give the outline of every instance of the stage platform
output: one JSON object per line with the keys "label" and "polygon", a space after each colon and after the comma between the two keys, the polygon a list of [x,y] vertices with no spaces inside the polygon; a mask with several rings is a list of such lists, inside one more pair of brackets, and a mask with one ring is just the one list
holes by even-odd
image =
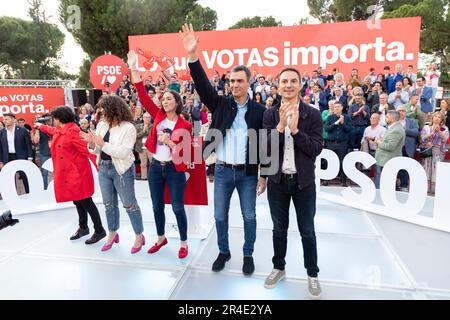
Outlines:
{"label": "stage platform", "polygon": [[[232,258],[221,273],[211,272],[211,265],[218,253],[213,219],[212,184],[208,183],[210,206],[188,211],[190,226],[196,225],[201,227],[190,231],[188,258],[182,261],[178,259],[179,240],[170,206],[166,206],[167,228],[170,243],[155,255],[145,253],[156,238],[156,233],[147,182],[136,181],[137,197],[143,213],[147,245],[136,256],[129,253],[135,237],[125,211],[121,209],[120,243],[107,252],[100,252],[102,243],[86,247],[84,240],[68,241],[77,227],[77,216],[75,208],[19,216],[20,224],[0,231],[0,299],[239,299],[308,299],[306,273],[303,267],[302,248],[292,204],[286,268],[287,276],[275,289],[264,289],[264,280],[272,268],[272,226],[266,193],[257,199],[257,213],[258,229],[254,255],[256,270],[252,276],[244,276],[241,271],[242,265],[243,226],[237,193],[233,195],[230,213],[230,242]],[[317,205],[316,225],[320,278],[323,290],[322,299],[450,299],[450,234],[372,214],[319,199]],[[321,187],[328,192],[339,192],[340,187]],[[103,204],[98,206],[106,227]],[[0,209],[5,209],[4,203],[0,200]]]}

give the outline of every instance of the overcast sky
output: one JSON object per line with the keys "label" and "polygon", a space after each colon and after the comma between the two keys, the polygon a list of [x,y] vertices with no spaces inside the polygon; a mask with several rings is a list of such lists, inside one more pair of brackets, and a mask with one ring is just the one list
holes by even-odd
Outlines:
{"label": "overcast sky", "polygon": [[[299,21],[303,17],[308,16],[309,11],[306,0],[254,0],[250,1],[246,0],[199,0],[198,3],[203,6],[209,7],[217,12],[218,16],[218,22],[217,29],[222,30],[226,29],[244,17],[252,17],[257,15],[263,17],[272,15],[278,20],[282,21],[283,25],[290,26]],[[70,33],[59,23],[58,12],[59,0],[42,0],[43,5],[50,22],[57,24],[66,36],[65,44],[62,50],[62,57],[60,61],[63,70],[72,73],[78,73],[78,71],[84,56],[83,50],[74,40]],[[28,14],[28,9],[29,5],[27,0],[14,0],[12,5],[5,6],[6,0],[1,0],[2,8],[0,12],[0,16],[11,16],[29,19]]]}

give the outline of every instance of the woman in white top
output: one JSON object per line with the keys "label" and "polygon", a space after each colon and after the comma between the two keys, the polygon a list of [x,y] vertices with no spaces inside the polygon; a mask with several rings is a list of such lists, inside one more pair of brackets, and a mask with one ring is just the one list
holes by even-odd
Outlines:
{"label": "woman in white top", "polygon": [[102,252],[111,249],[112,245],[119,242],[119,236],[117,232],[120,224],[118,201],[119,194],[121,201],[129,216],[134,231],[136,235],[135,241],[131,251],[132,254],[139,252],[145,243],[142,216],[141,211],[136,199],[134,186],[135,178],[135,170],[133,149],[136,141],[136,130],[134,125],[132,124],[133,118],[130,110],[124,101],[119,96],[105,96],[99,101],[98,106],[103,110],[104,120],[98,123],[95,136],[91,133],[81,133],[82,137],[89,142],[89,147],[92,153],[97,154],[97,161],[99,165],[99,181],[106,213],[109,231],[109,235],[106,243],[102,248]]}

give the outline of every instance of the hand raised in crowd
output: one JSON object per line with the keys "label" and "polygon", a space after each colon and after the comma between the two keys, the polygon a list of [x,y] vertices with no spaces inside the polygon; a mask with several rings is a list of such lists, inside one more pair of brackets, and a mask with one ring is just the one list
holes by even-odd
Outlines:
{"label": "hand raised in crowd", "polygon": [[127,63],[130,70],[136,70],[137,66],[137,55],[135,51],[134,50],[130,50],[127,55]]}
{"label": "hand raised in crowd", "polygon": [[139,73],[137,69],[137,64],[138,56],[136,52],[134,50],[130,50],[127,55],[127,62],[130,69],[131,75],[131,79],[133,83],[136,83],[142,80]]}
{"label": "hand raised in crowd", "polygon": [[194,30],[192,24],[187,24],[187,23],[182,26],[182,30],[180,31],[180,35],[182,39],[183,45],[185,49],[190,56],[191,59],[196,59],[197,57],[196,52],[199,42],[199,36],[195,36]]}
{"label": "hand raised in crowd", "polygon": [[340,124],[344,124],[344,121],[345,119],[343,115],[341,115],[339,121]]}

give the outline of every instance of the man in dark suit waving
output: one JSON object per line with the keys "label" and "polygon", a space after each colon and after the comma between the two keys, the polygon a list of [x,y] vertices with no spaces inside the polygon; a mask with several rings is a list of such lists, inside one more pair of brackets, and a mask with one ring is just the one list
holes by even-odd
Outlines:
{"label": "man in dark suit waving", "polygon": [[[0,169],[8,162],[16,160],[28,160],[32,161],[33,157],[31,139],[29,132],[24,127],[16,126],[16,118],[14,114],[8,113],[3,115],[5,127],[0,133]],[[24,172],[20,171],[18,172],[24,184],[25,192],[29,194],[29,187],[27,178]]]}
{"label": "man in dark suit waving", "polygon": [[[196,52],[199,41],[199,37],[195,35],[192,25],[185,24],[182,28],[181,35],[184,47],[189,57],[188,64],[192,78],[201,100],[212,113],[212,121],[205,138],[205,148],[217,144],[214,149],[217,156],[217,161],[215,166],[214,207],[219,250],[219,254],[212,266],[212,270],[216,272],[221,271],[231,257],[228,238],[228,221],[231,196],[236,188],[238,192],[244,224],[243,266],[242,270],[245,275],[251,275],[255,269],[253,258],[254,244],[256,240],[257,223],[256,218],[256,196],[264,192],[266,185],[265,177],[258,177],[259,167],[259,145],[258,132],[262,127],[265,108],[250,99],[248,94],[251,74],[247,67],[241,65],[232,68],[230,76],[230,84],[232,95],[228,97],[219,96],[211,84],[200,62]],[[252,133],[256,134],[256,139],[250,138]],[[210,153],[205,152],[204,157],[208,157]],[[215,144],[210,145],[213,139]],[[252,154],[257,156],[253,159]]]}

